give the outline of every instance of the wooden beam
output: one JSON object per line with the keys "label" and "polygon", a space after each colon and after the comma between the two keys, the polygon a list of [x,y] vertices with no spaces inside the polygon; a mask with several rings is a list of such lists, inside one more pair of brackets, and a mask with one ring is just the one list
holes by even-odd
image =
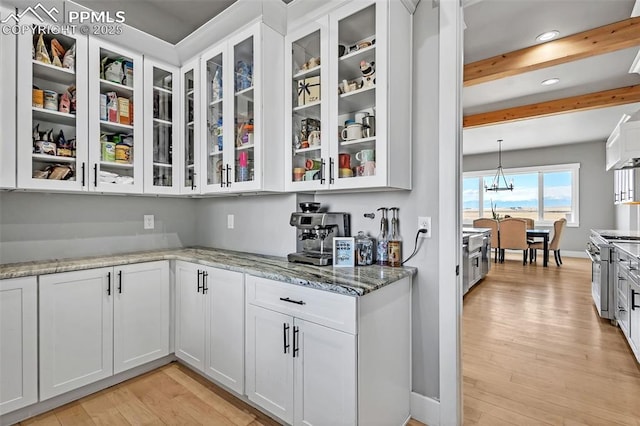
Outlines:
{"label": "wooden beam", "polygon": [[498,124],[571,112],[581,111],[640,102],[640,85],[620,88],[555,100],[484,113],[467,116],[463,118],[463,128],[470,128]]}
{"label": "wooden beam", "polygon": [[589,57],[640,45],[640,17],[635,17],[545,43],[518,50],[468,64],[464,68],[464,86],[469,86],[486,82]]}

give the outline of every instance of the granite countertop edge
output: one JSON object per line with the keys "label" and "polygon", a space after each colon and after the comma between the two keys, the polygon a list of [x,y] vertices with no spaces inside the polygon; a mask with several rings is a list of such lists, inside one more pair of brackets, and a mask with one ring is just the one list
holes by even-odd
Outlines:
{"label": "granite countertop edge", "polygon": [[288,262],[286,258],[205,247],[182,248],[142,251],[110,255],[33,261],[0,265],[0,279],[7,279],[50,274],[165,260],[179,260],[244,273],[255,276],[352,296],[362,296],[403,278],[415,276],[417,269],[412,267],[393,268],[374,265],[349,268],[335,268],[331,266],[314,266]]}

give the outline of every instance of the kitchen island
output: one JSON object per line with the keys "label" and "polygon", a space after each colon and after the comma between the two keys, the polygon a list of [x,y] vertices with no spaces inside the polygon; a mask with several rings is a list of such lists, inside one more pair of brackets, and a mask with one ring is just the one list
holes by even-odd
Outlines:
{"label": "kitchen island", "polygon": [[462,261],[463,277],[462,283],[464,296],[470,289],[487,275],[490,269],[491,247],[491,228],[463,228],[463,263]]}

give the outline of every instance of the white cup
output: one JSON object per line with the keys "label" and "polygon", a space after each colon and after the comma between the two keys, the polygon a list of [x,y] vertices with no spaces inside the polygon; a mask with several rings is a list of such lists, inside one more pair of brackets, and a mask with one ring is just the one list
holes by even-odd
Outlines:
{"label": "white cup", "polygon": [[342,130],[341,134],[342,140],[353,140],[362,138],[362,124],[358,123],[352,123]]}

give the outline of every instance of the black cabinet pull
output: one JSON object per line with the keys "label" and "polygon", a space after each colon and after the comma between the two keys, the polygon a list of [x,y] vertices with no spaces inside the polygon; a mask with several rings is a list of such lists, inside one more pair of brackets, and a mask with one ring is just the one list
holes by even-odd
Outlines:
{"label": "black cabinet pull", "polygon": [[85,162],[82,162],[81,171],[82,175],[81,186],[84,187],[85,185]]}
{"label": "black cabinet pull", "polygon": [[323,184],[326,182],[325,173],[325,164],[326,164],[324,159],[321,159],[320,183]]}
{"label": "black cabinet pull", "polygon": [[283,301],[300,305],[304,305],[307,304],[303,301],[299,301],[293,300],[288,297],[284,298],[280,298],[281,301]]}
{"label": "black cabinet pull", "polygon": [[208,289],[207,284],[208,272],[204,271],[203,270],[202,276],[203,286],[202,284],[203,290],[203,295],[207,293]]}
{"label": "black cabinet pull", "polygon": [[111,272],[108,272],[107,277],[108,280],[107,295],[111,296]]}
{"label": "black cabinet pull", "polygon": [[299,327],[295,326],[293,328],[293,357],[295,358],[297,353],[299,352],[299,346],[298,348],[299,340]]}
{"label": "black cabinet pull", "polygon": [[334,159],[332,158],[330,158],[330,184],[332,184],[335,182],[334,175]]}
{"label": "black cabinet pull", "polygon": [[633,290],[631,290],[631,309],[634,310],[637,308],[640,308],[640,305],[636,305],[635,302],[635,298],[636,292]]}
{"label": "black cabinet pull", "polygon": [[220,187],[223,188],[224,186],[224,179],[223,175],[224,173],[224,169],[222,166],[220,169]]}
{"label": "black cabinet pull", "polygon": [[118,290],[119,294],[122,294],[122,271],[119,271],[118,274],[119,279]]}
{"label": "black cabinet pull", "polygon": [[98,179],[97,163],[95,164],[94,165],[94,187],[97,187]]}
{"label": "black cabinet pull", "polygon": [[198,273],[197,282],[197,292],[199,293],[201,289],[205,288],[204,287],[204,285],[201,285],[201,275],[205,274],[204,273],[204,271],[202,271],[198,270],[197,273]]}
{"label": "black cabinet pull", "polygon": [[231,169],[231,168],[227,163],[226,170],[226,181],[227,179],[226,186],[229,187],[230,187],[231,183],[229,176],[229,173]]}
{"label": "black cabinet pull", "polygon": [[285,355],[287,353],[290,346],[288,342],[289,330],[290,326],[286,323],[283,323],[283,351]]}

